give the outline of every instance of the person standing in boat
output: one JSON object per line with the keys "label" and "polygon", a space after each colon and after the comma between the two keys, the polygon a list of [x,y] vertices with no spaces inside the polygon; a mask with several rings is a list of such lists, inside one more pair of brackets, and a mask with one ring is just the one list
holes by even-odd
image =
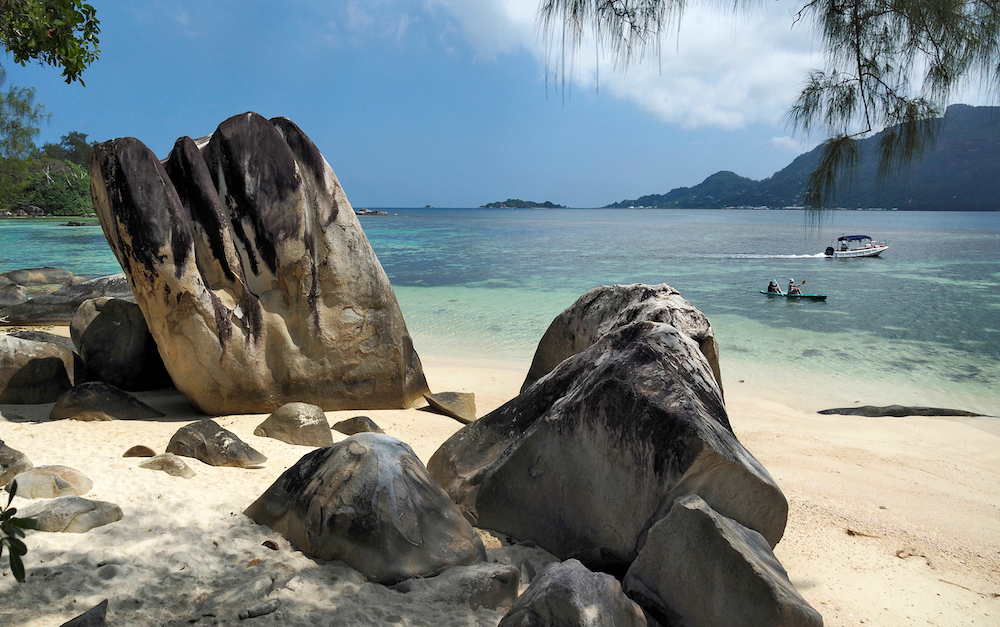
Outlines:
{"label": "person standing in boat", "polygon": [[804,280],[802,283],[796,284],[793,278],[790,278],[789,283],[788,294],[796,294],[801,295],[802,293],[800,286],[806,282]]}
{"label": "person standing in boat", "polygon": [[767,288],[767,292],[770,293],[780,294],[781,292],[776,280],[771,279]]}

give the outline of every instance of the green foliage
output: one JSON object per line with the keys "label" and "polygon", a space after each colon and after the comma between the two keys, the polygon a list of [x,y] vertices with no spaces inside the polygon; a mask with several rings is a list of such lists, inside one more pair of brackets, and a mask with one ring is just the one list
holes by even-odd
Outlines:
{"label": "green foliage", "polygon": [[[5,91],[0,91],[0,158],[27,158],[35,148],[34,141],[38,134],[40,122],[46,118],[43,107],[34,102],[34,89],[11,86]],[[0,87],[5,81],[5,74],[0,68]]]}
{"label": "green foliage", "polygon": [[17,490],[16,481],[12,481],[9,487],[10,493],[7,506],[0,509],[0,557],[2,557],[4,546],[7,547],[11,570],[17,582],[23,582],[25,578],[25,569],[21,558],[26,554],[27,548],[22,539],[26,530],[34,529],[36,522],[32,519],[14,517],[18,509],[10,507]]}
{"label": "green foliage", "polygon": [[[994,94],[1000,91],[1000,0],[810,0],[797,12],[795,23],[810,19],[822,44],[827,68],[812,71],[787,116],[794,130],[806,134],[820,129],[830,137],[809,184],[807,197],[817,205],[832,198],[838,181],[851,170],[852,143],[881,130],[878,170],[881,182],[915,161],[935,140],[935,120],[948,100],[957,90],[976,80]],[[567,47],[575,51],[589,32],[598,44],[613,53],[621,70],[648,53],[659,53],[660,37],[679,20],[685,0],[540,0],[539,23],[550,42],[561,44],[564,59]],[[757,6],[752,0],[736,0],[732,9],[749,11]]]}
{"label": "green foliage", "polygon": [[30,61],[37,61],[43,64],[61,68],[67,84],[78,80],[82,85],[81,73],[97,58],[100,29],[95,10],[91,5],[78,0],[0,0],[0,41],[12,55],[15,62],[24,65]]}
{"label": "green foliage", "polygon": [[486,208],[566,208],[562,205],[558,205],[548,201],[542,203],[538,203],[533,201],[526,201],[519,199],[507,199],[506,201],[489,203],[481,207]]}
{"label": "green foliage", "polygon": [[62,136],[60,144],[47,143],[42,146],[42,156],[48,158],[57,160],[68,161],[88,169],[93,153],[94,143],[87,142],[87,134],[71,130],[69,134]]}
{"label": "green foliage", "polygon": [[52,163],[40,164],[30,176],[24,190],[18,199],[18,204],[36,206],[48,213],[59,216],[80,215],[92,212],[93,208],[90,192],[90,174],[80,166],[70,161]]}

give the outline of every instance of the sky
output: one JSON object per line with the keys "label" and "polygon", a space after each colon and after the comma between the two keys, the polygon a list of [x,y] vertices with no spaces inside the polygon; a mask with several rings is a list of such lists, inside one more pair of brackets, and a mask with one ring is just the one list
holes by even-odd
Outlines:
{"label": "sky", "polygon": [[678,29],[662,42],[660,55],[621,73],[588,42],[564,64],[558,46],[547,45],[535,22],[538,0],[291,0],[276,3],[250,0],[90,0],[101,23],[100,56],[82,76],[86,84],[65,85],[58,69],[39,65],[17,66],[8,55],[0,56],[9,84],[36,88],[36,99],[51,115],[37,142],[58,142],[67,132],[78,131],[97,141],[132,135],[164,159],[178,137],[209,135],[224,119],[248,111],[291,118],[315,143],[335,171],[353,207],[473,207],[512,197],[575,207],[595,207],[698,183],[717,171],[729,170],[754,179],[767,178],[823,138],[791,138],[783,119],[808,70],[824,63],[809,24],[794,24],[795,2],[772,0],[741,16],[704,7],[686,10]]}

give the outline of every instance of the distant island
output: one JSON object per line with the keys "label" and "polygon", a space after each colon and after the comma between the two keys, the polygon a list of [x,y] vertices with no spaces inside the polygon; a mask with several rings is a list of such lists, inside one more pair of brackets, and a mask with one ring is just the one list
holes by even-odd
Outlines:
{"label": "distant island", "polygon": [[[943,118],[936,121],[938,137],[933,147],[902,174],[895,176],[883,184],[878,183],[876,153],[881,134],[859,141],[861,161],[854,185],[846,185],[833,198],[830,206],[841,208],[876,208],[910,210],[952,210],[981,211],[1000,210],[1000,107],[976,107],[965,105],[951,105]],[[821,151],[820,147],[798,157],[787,166],[767,179],[756,181],[726,170],[712,175],[696,186],[676,188],[664,194],[653,194],[610,204],[609,208],[647,207],[652,208],[726,208],[730,207],[801,208],[808,177],[819,162]]]}
{"label": "distant island", "polygon": [[549,201],[541,203],[530,201],[526,201],[519,199],[508,199],[505,201],[499,202],[495,202],[480,206],[480,208],[563,208],[567,207],[555,204]]}

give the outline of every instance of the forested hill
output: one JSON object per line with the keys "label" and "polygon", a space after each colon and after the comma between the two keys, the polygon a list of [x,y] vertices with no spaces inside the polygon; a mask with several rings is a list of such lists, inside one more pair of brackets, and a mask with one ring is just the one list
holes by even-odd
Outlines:
{"label": "forested hill", "polygon": [[[880,186],[876,182],[877,161],[875,157],[879,135],[860,141],[861,165],[853,186],[845,185],[843,192],[836,195],[831,205],[850,208],[877,207],[919,210],[1000,210],[1000,107],[974,107],[966,105],[952,105],[940,121],[937,143],[914,165]],[[713,174],[697,186],[676,188],[665,194],[656,194],[614,203],[608,207],[716,208],[736,206],[757,206],[780,207],[801,205],[808,176],[818,163],[821,147],[797,157],[787,166],[769,178],[757,181],[726,171]]]}

